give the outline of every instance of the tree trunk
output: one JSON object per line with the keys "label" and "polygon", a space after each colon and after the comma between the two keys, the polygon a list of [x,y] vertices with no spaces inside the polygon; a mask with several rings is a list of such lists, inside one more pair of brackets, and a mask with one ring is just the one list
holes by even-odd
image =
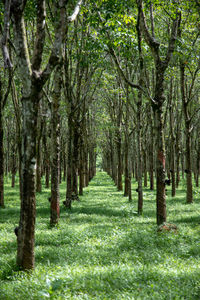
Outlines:
{"label": "tree trunk", "polygon": [[141,92],[138,93],[137,110],[137,170],[138,188],[138,214],[142,214],[143,208],[143,198],[142,181],[142,155],[141,136],[141,116],[142,100],[142,96]]}
{"label": "tree trunk", "polygon": [[143,151],[143,162],[144,162],[143,166],[144,180],[144,186],[146,189],[148,185],[147,180],[147,160],[146,149],[143,149],[142,153]]}
{"label": "tree trunk", "polygon": [[[79,149],[79,125],[75,123],[77,122],[74,120],[75,125],[73,129],[73,149],[72,166],[72,190],[73,200],[79,200],[78,195],[78,167]],[[77,118],[78,120],[78,117]]]}
{"label": "tree trunk", "polygon": [[83,137],[81,134],[80,139],[80,150],[79,167],[79,195],[83,195],[84,179],[84,148],[83,141]]}
{"label": "tree trunk", "polygon": [[52,148],[51,155],[51,213],[50,222],[51,226],[55,226],[59,222],[60,212],[60,207],[59,203],[60,199],[60,190],[59,186],[60,180],[60,119],[59,110],[61,94],[61,65],[58,65],[55,71],[54,78],[54,88],[52,96],[52,113],[51,118],[52,116],[51,123],[51,150]]}
{"label": "tree trunk", "polygon": [[[89,177],[88,162],[88,148],[87,144],[86,144],[85,143],[84,156],[84,178],[85,186],[86,188],[89,184]],[[87,143],[87,140],[86,142]]]}
{"label": "tree trunk", "polygon": [[186,157],[186,173],[187,191],[187,196],[186,202],[188,203],[192,203],[193,201],[193,195],[192,178],[192,174],[191,157],[191,136],[190,131],[187,127],[186,129],[186,154],[185,159]]}
{"label": "tree trunk", "polygon": [[118,164],[117,171],[117,187],[118,191],[122,191],[123,190],[122,179],[122,161],[121,144],[121,133],[118,129],[116,136],[116,141],[117,157],[117,166]]}
{"label": "tree trunk", "polygon": [[68,136],[67,153],[68,156],[67,161],[67,181],[66,198],[66,207],[71,209],[71,205],[72,191],[72,117],[71,112],[68,117]]}
{"label": "tree trunk", "polygon": [[41,147],[42,129],[42,122],[40,114],[41,114],[40,108],[39,106],[39,111],[37,125],[37,135],[36,152],[36,192],[41,193],[42,189],[41,176]]}
{"label": "tree trunk", "polygon": [[0,78],[0,207],[4,208],[4,159],[3,142],[3,133],[4,135],[3,128],[3,122],[2,117],[3,119],[2,110],[2,104],[3,100],[2,93],[2,83]]}
{"label": "tree trunk", "polygon": [[43,155],[44,163],[43,161],[44,166],[45,176],[45,186],[48,190],[49,187],[50,173],[50,164],[49,159],[50,155],[49,148],[47,142],[48,137],[47,128],[46,129],[47,125],[45,121],[44,125],[43,136],[43,137],[44,157]]}
{"label": "tree trunk", "polygon": [[[180,134],[179,130],[178,130],[177,129],[176,136],[176,147],[175,145],[176,153],[176,188],[178,188],[180,180]],[[179,129],[179,126],[178,128]]]}
{"label": "tree trunk", "polygon": [[15,112],[16,122],[16,135],[18,154],[19,159],[18,162],[19,177],[20,189],[20,200],[22,197],[22,186],[21,182],[22,182],[21,178],[22,174],[21,175],[22,165],[21,167],[22,161],[22,157],[21,150],[22,152],[21,128],[21,112],[18,99],[16,87],[14,80],[12,79],[11,85],[12,95],[12,99]]}
{"label": "tree trunk", "polygon": [[124,156],[125,154],[124,163],[124,195],[125,197],[129,195],[129,183],[130,185],[129,178],[129,160],[128,162],[129,154],[129,148],[127,134],[128,134],[126,131],[125,136],[125,143]]}
{"label": "tree trunk", "polygon": [[12,176],[11,187],[14,188],[15,186],[15,178],[17,170],[16,159],[16,149],[15,145],[13,145],[12,150],[12,169],[11,167]]}
{"label": "tree trunk", "polygon": [[157,106],[159,107],[155,110],[155,120],[156,142],[156,148],[157,152],[156,159],[156,180],[157,188],[156,193],[157,215],[157,225],[159,225],[165,222],[166,222],[166,205],[165,184],[165,153],[164,140],[163,123],[163,119],[161,107]]}
{"label": "tree trunk", "polygon": [[35,230],[36,203],[35,198],[35,181],[36,159],[36,144],[37,122],[37,107],[38,103],[35,101],[35,97],[23,97],[22,102],[23,117],[22,138],[22,193],[19,228],[17,239],[18,243],[17,256],[17,264],[24,269],[33,269],[35,264],[34,250]]}
{"label": "tree trunk", "polygon": [[185,120],[185,127],[186,151],[185,155],[186,163],[186,168],[185,173],[186,171],[187,191],[187,197],[186,202],[188,203],[192,203],[193,201],[193,196],[192,179],[192,175],[191,156],[191,133],[192,129],[191,124],[191,118],[190,118],[188,105],[189,103],[186,97],[185,84],[185,64],[181,61],[180,68],[180,76],[181,92],[183,108]]}
{"label": "tree trunk", "polygon": [[169,98],[169,102],[170,108],[169,106],[170,121],[170,125],[171,141],[171,145],[169,146],[170,150],[170,173],[172,186],[171,193],[172,197],[174,197],[176,193],[176,189],[175,174],[175,142],[174,125],[174,115],[172,103],[173,83],[172,78],[170,83]]}
{"label": "tree trunk", "polygon": [[199,180],[200,164],[200,140],[198,136],[197,137],[198,141],[197,144],[197,148],[196,163],[196,187],[199,187]]}

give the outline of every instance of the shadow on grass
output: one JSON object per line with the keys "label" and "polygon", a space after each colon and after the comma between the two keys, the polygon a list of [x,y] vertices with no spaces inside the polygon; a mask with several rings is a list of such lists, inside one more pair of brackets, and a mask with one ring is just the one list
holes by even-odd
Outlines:
{"label": "shadow on grass", "polygon": [[178,218],[177,223],[183,223],[190,224],[190,226],[194,226],[194,228],[197,224],[200,225],[200,216],[193,216],[189,217],[181,217],[181,219],[179,219]]}
{"label": "shadow on grass", "polygon": [[[86,294],[90,297],[96,299],[96,296],[101,295],[101,299],[107,299],[108,294],[110,299],[182,299],[192,299],[197,300],[200,296],[200,288],[197,288],[193,279],[194,278],[198,278],[200,272],[192,272],[194,273],[184,275],[180,273],[175,275],[170,271],[163,273],[159,270],[152,270],[146,267],[142,270],[135,272],[131,268],[127,271],[119,266],[112,266],[114,267],[94,272],[87,272],[87,274],[77,274],[76,279],[76,286],[73,281],[64,282],[64,285],[68,284],[72,297]],[[179,291],[176,290],[177,284],[179,287]],[[163,285],[159,285],[161,281]],[[122,297],[118,298],[120,294]]]}
{"label": "shadow on grass", "polygon": [[70,213],[71,214],[81,214],[92,215],[96,215],[110,217],[125,217],[129,214],[127,212],[119,209],[111,209],[99,206],[93,207],[87,206],[89,207],[73,207]]}
{"label": "shadow on grass", "polygon": [[20,212],[19,207],[5,207],[5,209],[0,209],[0,223],[5,223],[9,222],[9,221],[13,223],[15,219],[16,220],[19,220],[19,216]]}

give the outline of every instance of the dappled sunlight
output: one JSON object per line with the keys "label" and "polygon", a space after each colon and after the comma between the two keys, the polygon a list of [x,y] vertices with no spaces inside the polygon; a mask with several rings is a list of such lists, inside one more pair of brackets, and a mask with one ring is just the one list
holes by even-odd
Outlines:
{"label": "dappled sunlight", "polygon": [[[199,283],[200,273],[199,269],[200,259],[199,236],[199,213],[200,207],[197,202],[193,206],[185,205],[181,189],[177,194],[176,199],[172,199],[169,192],[167,205],[169,221],[178,225],[178,232],[157,232],[155,204],[155,192],[145,189],[144,198],[144,211],[142,216],[137,216],[137,201],[135,197],[131,204],[122,192],[118,192],[109,176],[103,172],[99,172],[84,191],[84,195],[80,197],[80,202],[73,202],[72,209],[68,210],[61,205],[61,213],[59,225],[53,228],[49,228],[49,213],[48,190],[40,194],[38,198],[35,243],[36,270],[29,277],[16,272],[15,258],[16,252],[16,238],[13,232],[14,226],[19,216],[19,203],[14,194],[13,203],[14,207],[3,210],[0,219],[1,232],[0,255],[1,267],[0,271],[1,285],[0,290],[4,294],[11,295],[16,291],[22,297],[29,295],[34,295],[34,299],[45,299],[44,295],[51,295],[52,299],[158,299],[178,299],[177,294],[184,299],[197,299],[200,294]],[[64,181],[61,185],[61,199],[65,193],[65,184]],[[132,187],[134,193],[136,184],[134,180]],[[17,281],[19,286],[14,287]]]}

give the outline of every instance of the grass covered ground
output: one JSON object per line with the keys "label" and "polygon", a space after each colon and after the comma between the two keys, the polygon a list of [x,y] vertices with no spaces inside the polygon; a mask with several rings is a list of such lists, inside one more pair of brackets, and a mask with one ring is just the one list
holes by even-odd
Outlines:
{"label": "grass covered ground", "polygon": [[[133,183],[133,202],[129,203],[122,193],[117,191],[110,178],[103,172],[99,172],[85,191],[80,202],[74,202],[71,213],[62,206],[59,227],[51,229],[49,225],[49,208],[48,197],[51,191],[43,189],[42,193],[37,195],[36,243],[35,247],[36,267],[35,271],[29,274],[17,271],[15,263],[16,255],[16,238],[13,231],[19,220],[19,205],[18,186],[11,190],[9,179],[5,187],[5,195],[6,209],[0,209],[0,300],[13,299],[113,299],[188,299],[200,299],[200,202],[199,193],[195,191],[195,203],[191,205],[185,205],[185,187],[183,182],[173,200],[170,196],[170,188],[168,188],[167,204],[168,216],[168,222],[178,225],[178,233],[168,232],[158,233],[155,221],[155,193],[148,189],[144,190],[144,211],[143,216],[137,216],[137,195],[134,191],[137,184]],[[61,202],[65,197],[65,182],[61,186]]]}

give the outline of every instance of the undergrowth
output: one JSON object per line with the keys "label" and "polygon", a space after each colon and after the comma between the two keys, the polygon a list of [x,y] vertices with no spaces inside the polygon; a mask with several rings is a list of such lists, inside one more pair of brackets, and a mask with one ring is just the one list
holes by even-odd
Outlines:
{"label": "undergrowth", "polygon": [[[19,220],[19,201],[18,184],[14,189],[10,187],[10,182],[8,178],[5,185],[5,200],[6,208],[0,210],[0,300],[21,299],[149,299],[188,299],[200,299],[200,232],[199,228],[200,218],[200,210],[199,191],[195,189],[195,202],[190,205],[186,205],[184,181],[177,191],[177,196],[172,199],[168,187],[167,196],[167,202],[168,222],[176,224],[179,229],[175,232],[157,232],[155,212],[155,193],[148,189],[144,189],[144,211],[142,216],[137,216],[137,202],[136,183],[133,181],[133,200],[130,204],[127,198],[123,196],[122,192],[118,192],[111,179],[103,172],[99,172],[85,190],[80,202],[74,202],[71,212],[61,206],[61,215],[59,226],[52,229],[49,225],[49,205],[48,198],[50,191],[44,188],[42,193],[37,194],[37,211],[35,249],[36,267],[34,271],[28,274],[17,270],[16,265],[16,238],[13,231]],[[61,185],[61,204],[65,197],[65,185],[64,181]]]}

